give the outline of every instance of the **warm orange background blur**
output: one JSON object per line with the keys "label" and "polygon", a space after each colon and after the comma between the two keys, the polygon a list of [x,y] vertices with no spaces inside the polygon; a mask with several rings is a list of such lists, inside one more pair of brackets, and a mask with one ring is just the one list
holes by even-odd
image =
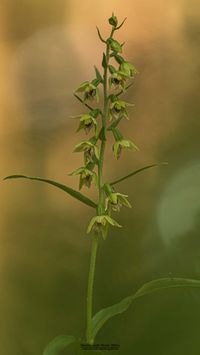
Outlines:
{"label": "warm orange background blur", "polygon": [[[94,72],[93,65],[100,67],[103,47],[98,38],[95,26],[99,26],[104,36],[108,35],[109,27],[107,20],[113,10],[120,20],[129,17],[116,39],[126,42],[124,49],[125,57],[134,64],[139,71],[133,86],[125,96],[126,101],[134,102],[135,106],[130,112],[130,121],[122,124],[124,135],[133,139],[140,148],[138,153],[127,152],[119,162],[114,161],[110,146],[106,153],[106,180],[116,178],[146,164],[168,161],[169,165],[146,172],[119,186],[121,192],[128,193],[134,209],[124,211],[117,218],[124,226],[123,231],[112,231],[109,239],[101,244],[98,259],[96,282],[95,310],[113,303],[132,292],[145,281],[171,273],[176,276],[199,278],[200,264],[199,216],[200,212],[200,168],[199,149],[200,125],[199,121],[200,63],[200,9],[199,2],[194,0],[175,0],[171,1],[155,0],[93,1],[1,0],[0,9],[0,177],[16,173],[53,178],[77,189],[78,181],[66,174],[82,164],[81,155],[72,153],[74,145],[83,138],[83,133],[74,134],[78,123],[69,117],[86,111],[73,96],[73,90],[83,81],[93,79]],[[90,243],[84,232],[92,212],[63,193],[42,184],[23,181],[7,181],[0,184],[1,207],[0,214],[0,274],[0,354],[5,355],[39,355],[47,342],[58,333],[74,333],[78,336],[82,335],[85,324],[85,299]],[[183,291],[173,293],[169,292],[141,302],[127,314],[111,321],[99,335],[99,342],[121,343],[120,354],[155,355],[189,355],[199,354],[199,294]],[[95,199],[96,192],[84,190],[87,194]]]}

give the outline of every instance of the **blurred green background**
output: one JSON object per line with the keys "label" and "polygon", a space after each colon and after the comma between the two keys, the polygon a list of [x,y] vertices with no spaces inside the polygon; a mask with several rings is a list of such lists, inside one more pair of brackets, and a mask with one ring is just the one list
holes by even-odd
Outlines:
{"label": "blurred green background", "polygon": [[[122,129],[127,138],[132,138],[140,148],[140,152],[123,154],[123,158],[118,163],[112,158],[111,141],[106,152],[106,166],[105,179],[110,180],[150,163],[167,161],[169,165],[147,171],[119,185],[120,192],[128,194],[133,205],[133,210],[125,210],[116,218],[125,227],[120,231],[113,229],[106,242],[101,241],[98,253],[95,286],[95,310],[109,305],[132,293],[145,282],[152,279],[166,276],[200,278],[200,240],[199,236],[200,194],[200,149],[199,145],[200,129],[199,117],[200,67],[200,13],[198,0],[154,0],[94,1],[0,0],[0,159],[0,174],[2,178],[7,175],[18,173],[52,178],[77,188],[79,182],[66,174],[82,164],[80,154],[72,154],[73,146],[83,138],[83,133],[75,134],[77,122],[69,117],[86,111],[73,97],[72,91],[83,81],[93,79],[93,64],[100,65],[103,48],[97,37],[95,25],[100,27],[105,36],[108,32],[107,20],[113,10],[121,20],[127,16],[128,20],[117,36],[119,41],[126,41],[124,52],[127,59],[133,62],[139,71],[133,86],[125,96],[126,100],[136,103],[130,114],[131,120],[123,123]],[[54,188],[36,182],[8,181],[0,184],[1,207],[0,220],[0,287],[0,354],[5,355],[39,355],[47,343],[58,334],[84,335],[86,287],[90,250],[90,239],[84,231],[93,211]],[[118,354],[153,355],[199,355],[200,343],[200,291],[182,289],[163,291],[136,301],[127,313],[110,320],[98,335],[97,343],[117,343],[122,345]],[[84,191],[95,199],[96,191]],[[72,354],[71,350],[62,354]]]}

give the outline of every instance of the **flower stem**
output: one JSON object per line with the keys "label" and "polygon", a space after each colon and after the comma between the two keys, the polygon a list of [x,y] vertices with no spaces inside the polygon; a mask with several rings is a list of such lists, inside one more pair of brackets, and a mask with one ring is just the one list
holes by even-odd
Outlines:
{"label": "flower stem", "polygon": [[[106,42],[106,64],[104,69],[103,82],[103,101],[104,99],[102,118],[102,130],[103,130],[101,146],[100,151],[100,156],[98,166],[98,180],[99,200],[97,210],[97,214],[100,215],[104,214],[104,203],[103,180],[103,168],[104,156],[106,141],[106,125],[108,106],[108,101],[109,101],[107,89],[108,79],[108,71],[109,55],[110,47],[109,42]],[[89,272],[88,280],[87,297],[87,309],[86,311],[87,315],[86,338],[86,342],[89,344],[93,344],[94,340],[92,336],[92,315],[93,297],[94,279],[95,273],[96,259],[98,244],[98,235],[94,235],[92,238],[91,252]],[[112,38],[114,31],[114,27],[111,32],[110,38]]]}
{"label": "flower stem", "polygon": [[91,328],[92,314],[93,294],[94,277],[95,273],[96,257],[97,253],[98,241],[98,237],[97,235],[93,235],[92,240],[91,252],[90,263],[88,280],[87,299],[87,321],[86,336],[86,340],[88,344],[93,344],[94,339],[92,339],[92,333],[91,335],[92,330]]}

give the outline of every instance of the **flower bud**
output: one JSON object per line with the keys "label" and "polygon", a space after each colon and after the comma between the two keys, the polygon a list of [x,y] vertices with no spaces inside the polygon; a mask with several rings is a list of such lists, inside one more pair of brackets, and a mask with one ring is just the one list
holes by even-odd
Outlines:
{"label": "flower bud", "polygon": [[110,46],[113,51],[117,53],[121,53],[122,51],[122,47],[119,42],[113,39],[109,39]]}
{"label": "flower bud", "polygon": [[120,71],[129,77],[132,77],[135,73],[136,75],[137,71],[135,67],[130,63],[126,61],[123,61],[120,66]]}
{"label": "flower bud", "polygon": [[118,23],[118,19],[117,18],[114,14],[115,13],[112,13],[112,17],[110,17],[108,21],[110,22],[108,23],[114,27],[117,27]]}

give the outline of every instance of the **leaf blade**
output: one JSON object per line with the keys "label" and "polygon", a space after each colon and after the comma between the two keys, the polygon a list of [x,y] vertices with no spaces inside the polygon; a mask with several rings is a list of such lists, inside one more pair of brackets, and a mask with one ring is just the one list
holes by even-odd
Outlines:
{"label": "leaf blade", "polygon": [[96,77],[99,81],[100,79],[100,81],[102,84],[103,80],[102,76],[99,71],[97,67],[95,66],[94,66]]}
{"label": "leaf blade", "polygon": [[11,175],[6,177],[2,180],[6,180],[22,178],[32,180],[44,182],[48,184],[52,185],[64,191],[76,199],[87,205],[91,207],[96,208],[96,206],[95,202],[94,202],[84,195],[77,191],[71,188],[56,181],[39,177],[35,177],[23,175]]}
{"label": "leaf blade", "polygon": [[112,186],[125,180],[143,171],[151,168],[156,167],[163,165],[168,165],[168,163],[166,162],[162,162],[164,163],[160,163],[148,165],[136,170],[125,176],[114,181],[109,184],[112,185]]}
{"label": "leaf blade", "polygon": [[56,337],[48,344],[43,353],[43,355],[57,355],[68,346],[76,341],[76,340],[74,336],[66,335],[61,335]]}
{"label": "leaf blade", "polygon": [[179,278],[160,278],[162,279],[157,279],[144,284],[143,286],[138,289],[135,294],[127,297],[123,299],[118,303],[106,308],[102,309],[93,316],[92,321],[92,335],[94,339],[98,332],[101,328],[108,320],[114,316],[122,313],[126,311],[135,299],[136,299],[149,294],[165,289],[173,288],[186,287],[200,288],[200,280],[189,279]]}

